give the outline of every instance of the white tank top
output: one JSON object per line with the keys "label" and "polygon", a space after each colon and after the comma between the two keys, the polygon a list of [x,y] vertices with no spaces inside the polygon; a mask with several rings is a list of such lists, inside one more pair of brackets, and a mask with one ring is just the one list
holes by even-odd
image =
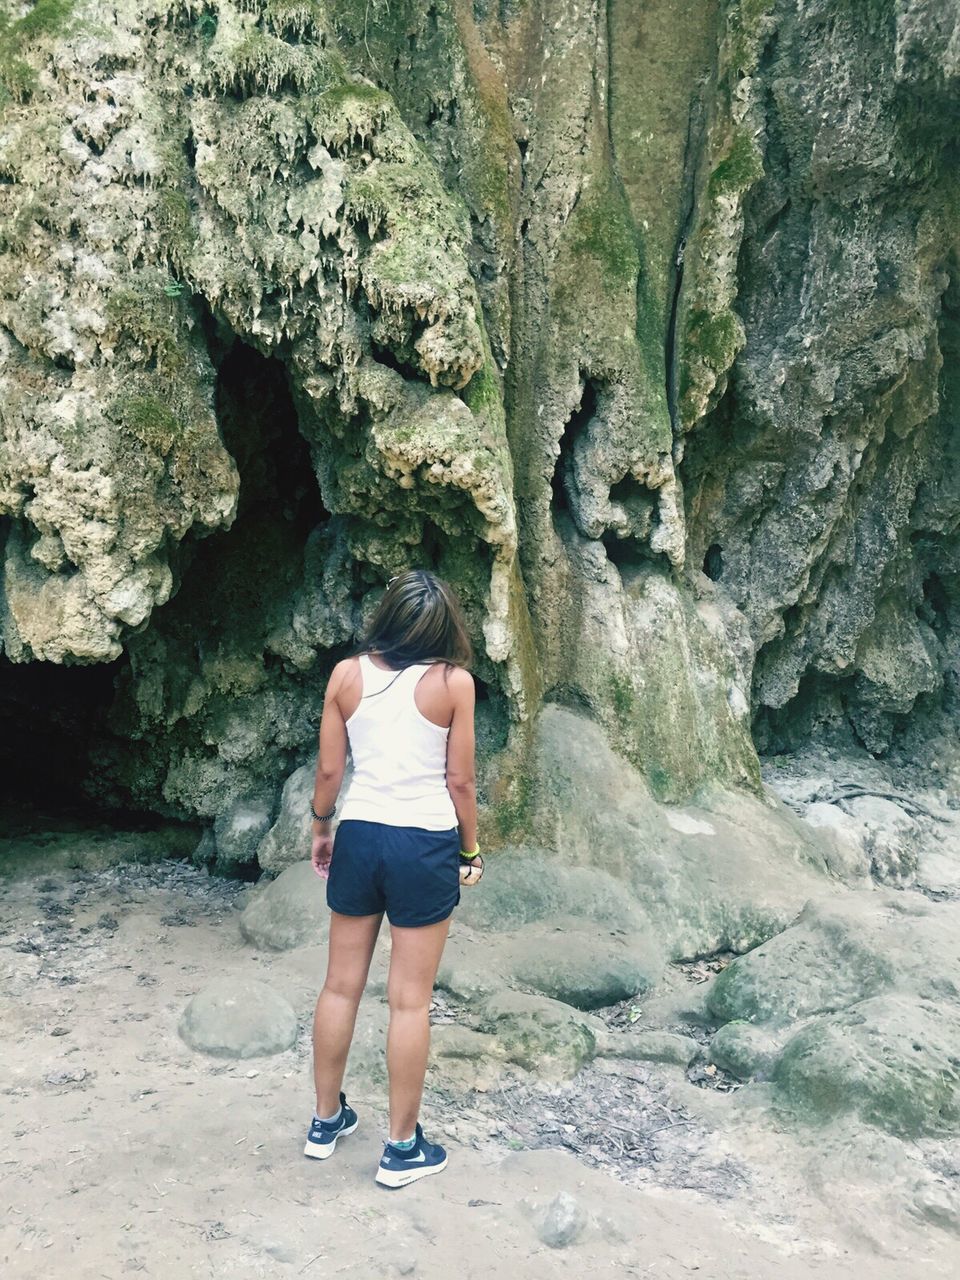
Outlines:
{"label": "white tank top", "polygon": [[414,664],[398,672],[377,667],[366,654],[360,655],[361,699],[357,709],[346,721],[354,771],[340,815],[341,820],[363,820],[393,825],[446,831],[457,825],[456,811],[446,786],[446,754],[449,729],[429,721],[418,709],[414,698],[416,686],[431,664]]}

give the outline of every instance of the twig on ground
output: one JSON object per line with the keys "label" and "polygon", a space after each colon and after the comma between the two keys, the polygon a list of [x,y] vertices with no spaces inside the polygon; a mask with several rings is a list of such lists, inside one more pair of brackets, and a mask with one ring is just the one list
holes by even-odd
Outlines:
{"label": "twig on ground", "polygon": [[687,1119],[683,1120],[678,1120],[649,1131],[643,1137],[650,1137],[665,1130],[673,1128],[693,1124],[692,1120]]}
{"label": "twig on ground", "polygon": [[821,802],[830,803],[861,797],[870,797],[886,799],[905,809],[913,809],[938,822],[948,821],[920,802],[897,790],[884,790],[851,785],[842,786],[827,796],[817,796]]}

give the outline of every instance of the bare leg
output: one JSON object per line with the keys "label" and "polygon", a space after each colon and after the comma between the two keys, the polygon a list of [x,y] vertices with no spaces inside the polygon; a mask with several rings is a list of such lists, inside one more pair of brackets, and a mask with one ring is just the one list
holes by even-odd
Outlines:
{"label": "bare leg", "polygon": [[366,981],[383,914],[358,917],[333,912],[331,918],[326,979],[316,1005],[313,1032],[314,1068],[317,1114],[322,1117],[333,1115],[337,1111],[347,1057],[353,1034],[358,1006]]}
{"label": "bare leg", "polygon": [[436,924],[413,928],[391,927],[392,947],[388,986],[390,1017],[387,1045],[390,1106],[390,1138],[395,1141],[404,1141],[414,1135],[419,1112],[429,1047],[429,1010],[434,982],[450,924],[450,917]]}

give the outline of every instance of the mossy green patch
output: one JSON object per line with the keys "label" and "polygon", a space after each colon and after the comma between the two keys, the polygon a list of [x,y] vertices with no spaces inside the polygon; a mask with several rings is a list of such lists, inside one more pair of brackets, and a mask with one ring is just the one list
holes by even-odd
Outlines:
{"label": "mossy green patch", "polygon": [[180,268],[196,239],[196,230],[193,225],[189,201],[181,191],[168,188],[159,192],[153,216],[155,224],[160,232],[167,251],[175,264]]}
{"label": "mossy green patch", "polygon": [[7,13],[0,13],[0,104],[5,96],[22,99],[28,96],[35,86],[37,77],[36,70],[20,56],[24,50],[44,37],[61,33],[66,29],[74,9],[74,0],[38,0],[28,11],[18,18],[13,18]]}
{"label": "mossy green patch", "polygon": [[713,314],[702,308],[695,308],[688,313],[684,329],[679,387],[682,415],[685,423],[691,426],[699,414],[704,366],[709,372],[708,377],[712,384],[728,370],[743,344],[744,334],[742,323],[730,309]]}
{"label": "mossy green patch", "polygon": [[130,278],[125,285],[114,290],[108,297],[105,308],[110,330],[114,344],[135,343],[143,348],[145,357],[154,359],[159,377],[176,378],[186,363],[186,347],[182,330],[183,316],[180,292],[171,289],[172,278],[162,272],[157,271]]}
{"label": "mossy green patch", "polygon": [[393,107],[389,94],[373,86],[360,83],[345,82],[337,84],[325,89],[316,100],[317,113],[316,128],[326,145],[339,149],[351,144],[358,138],[367,139],[380,130]]}
{"label": "mossy green patch", "polygon": [[741,131],[735,134],[728,151],[711,172],[707,185],[707,196],[711,199],[725,195],[737,195],[742,193],[763,176],[762,154],[755,140],[748,133]]}
{"label": "mossy green patch", "polygon": [[435,279],[442,262],[447,244],[459,242],[464,231],[458,211],[433,172],[420,165],[395,163],[352,173],[345,188],[345,208],[351,219],[367,222],[371,239],[383,228],[397,241],[388,251],[378,246],[376,275],[397,284],[412,279],[411,271],[423,270],[425,280]]}
{"label": "mossy green patch", "polygon": [[155,397],[144,395],[117,402],[115,408],[123,425],[143,443],[161,457],[170,451],[180,432],[180,424],[168,405]]}
{"label": "mossy green patch", "polygon": [[628,679],[616,671],[610,675],[610,701],[619,720],[626,721],[631,718],[636,709],[636,703],[634,690]]}
{"label": "mossy green patch", "polygon": [[209,50],[208,61],[214,82],[224,91],[245,94],[265,93],[275,95],[283,89],[304,95],[324,90],[339,72],[340,62],[334,53],[318,43],[312,44],[291,43],[258,25],[247,25],[239,29],[232,26],[227,30],[222,16]]}
{"label": "mossy green patch", "polygon": [[484,365],[472,378],[463,391],[462,398],[474,414],[483,415],[497,410],[501,404],[501,392],[489,358]]}
{"label": "mossy green patch", "polygon": [[699,307],[689,313],[685,330],[685,354],[707,363],[715,369],[726,368],[735,352],[743,332],[737,317],[730,311],[713,314]]}
{"label": "mossy green patch", "polygon": [[609,290],[617,290],[634,283],[638,272],[638,247],[636,230],[623,194],[612,182],[602,188],[589,190],[583,194],[571,219],[569,251],[575,259],[591,258],[599,268],[601,279]]}

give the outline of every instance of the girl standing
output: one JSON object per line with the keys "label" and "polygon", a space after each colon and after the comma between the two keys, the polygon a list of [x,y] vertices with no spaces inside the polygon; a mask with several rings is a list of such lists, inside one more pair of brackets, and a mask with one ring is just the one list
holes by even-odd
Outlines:
{"label": "girl standing", "polygon": [[[336,664],[328,683],[323,709],[313,807],[312,861],[317,872],[327,879],[327,901],[331,911],[328,968],[314,1018],[315,1114],[304,1151],[321,1160],[333,1154],[337,1140],[358,1128],[357,1114],[347,1105],[341,1086],[358,1008],[384,913],[391,925],[392,945],[388,983],[389,1027],[387,1039],[390,1133],[375,1181],[393,1189],[442,1170],[447,1164],[445,1149],[426,1140],[418,1119],[429,1045],[429,1010],[435,978],[461,885],[477,883],[484,867],[477,845],[474,737],[474,682],[467,668],[473,654],[452,588],[425,570],[406,572],[391,581],[370,624],[360,654]],[[331,824],[350,746],[354,771],[334,839]]]}

